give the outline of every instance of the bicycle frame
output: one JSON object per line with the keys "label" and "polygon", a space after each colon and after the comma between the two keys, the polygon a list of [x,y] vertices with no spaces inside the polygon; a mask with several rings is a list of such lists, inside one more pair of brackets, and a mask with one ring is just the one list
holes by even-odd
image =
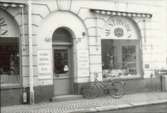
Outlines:
{"label": "bicycle frame", "polygon": [[83,92],[83,95],[87,98],[94,98],[100,95],[104,94],[108,94],[114,98],[119,98],[123,96],[124,95],[124,91],[123,91],[125,83],[119,80],[114,80],[116,79],[106,81],[106,84],[104,81],[100,81],[96,78],[99,76],[95,76],[95,80],[96,81],[92,82],[85,87],[85,92]]}

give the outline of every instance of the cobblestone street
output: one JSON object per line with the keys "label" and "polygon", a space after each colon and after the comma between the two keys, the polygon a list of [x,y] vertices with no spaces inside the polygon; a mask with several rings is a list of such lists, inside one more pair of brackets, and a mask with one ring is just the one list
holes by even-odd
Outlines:
{"label": "cobblestone street", "polygon": [[162,103],[166,103],[167,101],[167,94],[166,92],[162,93],[157,93],[157,92],[155,93],[142,93],[129,95],[125,95],[123,98],[119,99],[114,99],[108,96],[94,99],[84,99],[71,101],[57,102],[43,103],[31,105],[20,105],[8,107],[2,107],[1,112],[4,113],[67,113],[79,111],[88,111],[93,112],[106,110],[110,110],[122,108],[127,108],[131,107],[144,105],[151,104]]}

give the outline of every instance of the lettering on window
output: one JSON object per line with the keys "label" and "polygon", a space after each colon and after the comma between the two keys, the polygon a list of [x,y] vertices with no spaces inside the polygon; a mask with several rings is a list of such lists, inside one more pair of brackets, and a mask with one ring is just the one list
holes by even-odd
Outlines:
{"label": "lettering on window", "polygon": [[8,30],[6,28],[7,24],[4,17],[0,17],[0,36],[6,35],[8,32]]}
{"label": "lettering on window", "polygon": [[106,23],[106,27],[104,27],[104,35],[106,38],[115,39],[137,39],[136,33],[137,35],[135,27],[131,21],[125,18],[121,17],[111,17]]}

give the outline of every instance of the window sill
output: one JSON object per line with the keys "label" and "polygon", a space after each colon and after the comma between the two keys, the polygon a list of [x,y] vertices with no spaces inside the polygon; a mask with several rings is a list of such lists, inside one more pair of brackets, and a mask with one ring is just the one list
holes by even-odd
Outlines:
{"label": "window sill", "polygon": [[9,89],[22,88],[22,85],[18,83],[12,83],[8,84],[1,84],[0,90],[1,89]]}
{"label": "window sill", "polygon": [[104,81],[108,79],[115,80],[113,79],[126,80],[139,80],[144,78],[141,76],[129,76],[127,77],[116,77],[112,78],[112,77],[107,78],[103,78]]}
{"label": "window sill", "polygon": [[119,79],[126,80],[140,80],[144,78],[141,76],[137,76],[135,77],[129,77],[121,78]]}

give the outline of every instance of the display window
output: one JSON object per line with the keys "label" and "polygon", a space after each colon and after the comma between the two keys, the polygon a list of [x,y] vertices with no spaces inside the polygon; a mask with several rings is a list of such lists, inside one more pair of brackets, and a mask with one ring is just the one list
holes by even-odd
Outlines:
{"label": "display window", "polygon": [[13,84],[19,84],[20,82],[20,60],[19,55],[20,57],[19,50],[19,34],[20,34],[18,25],[14,18],[7,12],[4,10],[0,8],[0,43],[0,84],[3,86],[9,86],[7,85],[13,86]]}
{"label": "display window", "polygon": [[139,69],[140,71],[139,64],[139,54],[138,41],[136,40],[120,40],[106,39],[102,39],[101,43],[102,49],[102,62],[103,78],[130,78],[139,77],[140,75]]}
{"label": "display window", "polygon": [[0,41],[0,72],[1,80],[1,84],[18,83],[19,81],[19,71],[20,73],[19,65],[20,61],[19,63],[19,56],[18,39],[16,38],[1,38]]}

